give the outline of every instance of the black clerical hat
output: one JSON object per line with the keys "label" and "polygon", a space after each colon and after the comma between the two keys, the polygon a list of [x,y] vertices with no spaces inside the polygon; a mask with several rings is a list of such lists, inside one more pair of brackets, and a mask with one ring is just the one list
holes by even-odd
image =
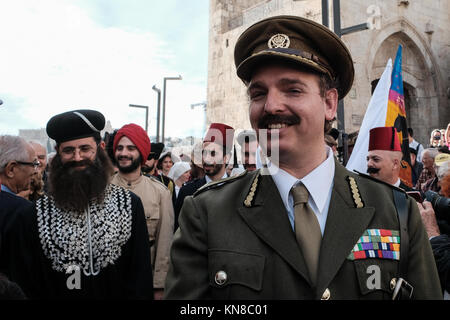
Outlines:
{"label": "black clerical hat", "polygon": [[59,114],[54,116],[48,121],[46,129],[47,135],[58,143],[60,143],[72,140],[88,137],[93,137],[100,140],[100,133],[105,126],[105,117],[99,111],[82,109],[83,110],[75,110]]}

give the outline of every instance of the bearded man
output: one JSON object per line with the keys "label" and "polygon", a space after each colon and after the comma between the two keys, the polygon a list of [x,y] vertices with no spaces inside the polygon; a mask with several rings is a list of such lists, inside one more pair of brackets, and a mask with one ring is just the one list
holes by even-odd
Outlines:
{"label": "bearded man", "polygon": [[49,178],[49,193],[40,198],[36,203],[36,215],[30,225],[32,229],[28,233],[33,239],[28,243],[34,243],[39,247],[31,249],[30,254],[38,253],[32,260],[30,271],[35,275],[32,283],[20,283],[26,290],[27,295],[32,298],[106,299],[135,298],[153,299],[152,274],[150,260],[150,248],[142,203],[136,195],[121,187],[110,184],[113,167],[104,149],[104,143],[100,138],[100,131],[104,128],[105,118],[101,113],[91,110],[76,110],[59,114],[51,118],[47,125],[47,135],[56,141],[56,154],[50,165]]}
{"label": "bearded man", "polygon": [[258,151],[258,143],[255,131],[253,130],[245,130],[240,133],[237,138],[237,141],[241,147],[243,167],[249,171],[253,171],[257,169],[256,164],[256,160],[257,156],[256,155]]}
{"label": "bearded man", "polygon": [[113,150],[117,166],[119,170],[112,179],[111,183],[125,188],[133,192],[141,198],[143,204],[151,248],[151,258],[153,273],[153,283],[155,294],[155,299],[161,299],[163,295],[164,284],[169,264],[169,252],[172,241],[174,224],[174,213],[172,201],[172,196],[168,188],[164,184],[153,177],[148,177],[142,174],[141,169],[149,155],[151,151],[151,147],[150,140],[145,130],[141,127],[132,123],[124,126],[118,130],[113,143]]}
{"label": "bearded man", "polygon": [[[230,157],[233,145],[234,133],[234,129],[226,124],[218,123],[212,123],[209,128],[203,140],[202,147],[202,152],[201,163],[206,176],[187,183],[180,189],[175,206],[175,231],[178,227],[178,217],[181,211],[185,198],[192,195],[200,188],[206,184],[211,182],[220,180],[228,177],[226,173],[226,167]],[[196,159],[193,159],[195,164]]]}

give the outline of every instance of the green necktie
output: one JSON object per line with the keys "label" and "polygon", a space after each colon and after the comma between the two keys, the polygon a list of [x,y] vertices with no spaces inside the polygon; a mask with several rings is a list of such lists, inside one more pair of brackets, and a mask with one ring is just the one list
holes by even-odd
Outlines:
{"label": "green necktie", "polygon": [[308,204],[309,192],[303,184],[292,187],[291,191],[294,200],[295,222],[295,232],[297,241],[303,253],[309,272],[311,282],[315,285],[316,281],[319,257],[320,247],[322,237],[320,227],[316,215]]}

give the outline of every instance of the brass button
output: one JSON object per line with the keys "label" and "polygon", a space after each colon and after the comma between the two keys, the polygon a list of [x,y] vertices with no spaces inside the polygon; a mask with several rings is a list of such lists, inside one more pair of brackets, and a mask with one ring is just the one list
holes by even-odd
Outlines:
{"label": "brass button", "polygon": [[393,290],[395,289],[397,281],[396,278],[392,278],[390,282],[390,289]]}
{"label": "brass button", "polygon": [[322,295],[321,300],[329,300],[331,295],[330,290],[327,288],[326,288]]}
{"label": "brass button", "polygon": [[215,275],[215,283],[220,286],[221,286],[225,284],[227,280],[227,276],[226,272],[221,270],[222,271],[218,271]]}

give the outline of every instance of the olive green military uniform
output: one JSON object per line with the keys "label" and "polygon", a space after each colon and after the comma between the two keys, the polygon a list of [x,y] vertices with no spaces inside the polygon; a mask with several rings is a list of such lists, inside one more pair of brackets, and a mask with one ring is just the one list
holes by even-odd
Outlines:
{"label": "olive green military uniform", "polygon": [[[393,291],[402,281],[394,280],[401,276],[414,287],[412,299],[440,299],[442,295],[433,254],[415,201],[402,193],[408,216],[409,249],[407,259],[399,254],[408,247],[401,244],[400,234],[404,233],[404,228],[400,229],[393,193],[394,188],[348,171],[336,161],[329,206],[321,243],[316,282],[311,284],[305,260],[288,217],[288,213],[272,176],[257,171],[229,180],[206,185],[193,196],[185,199],[179,219],[179,228],[175,235],[171,250],[169,271],[166,280],[166,298],[177,299],[391,299]],[[302,133],[297,129],[303,126],[300,97],[289,97],[286,83],[303,80],[298,71],[312,74],[328,81],[331,89],[327,108],[332,112],[337,106],[337,99],[343,99],[351,88],[354,76],[353,60],[349,50],[338,36],[322,25],[308,19],[292,16],[276,16],[257,22],[244,31],[236,42],[234,60],[238,77],[251,87],[255,70],[259,70],[260,77],[255,81],[255,87],[261,86],[261,101],[265,106],[253,105],[257,110],[251,113],[252,126],[260,135],[263,129],[270,129],[268,123],[285,125],[287,134],[278,136],[293,145]],[[266,79],[275,72],[269,72],[272,64],[281,64],[284,70],[294,70],[297,75],[291,78],[289,73],[284,71],[277,75],[275,85]],[[292,160],[285,167],[294,163],[299,154],[290,149],[280,147],[280,157]],[[327,121],[333,115],[318,109]],[[298,123],[285,120],[287,116],[297,117]],[[324,154],[309,154],[316,161]],[[406,273],[400,266],[407,262]],[[269,94],[271,101],[266,109]],[[301,164],[307,159],[298,159]],[[297,148],[306,147],[298,143]]]}
{"label": "olive green military uniform", "polygon": [[[260,170],[233,178],[224,183],[206,186],[193,196],[185,199],[171,251],[171,262],[166,281],[166,298],[173,299],[392,299],[392,288],[399,271],[399,260],[388,258],[355,258],[356,245],[368,230],[388,230],[394,234],[400,229],[392,192],[394,188],[350,172],[337,162],[330,204],[320,252],[317,286],[311,285],[304,259],[277,188],[270,175],[262,175]],[[442,299],[442,293],[432,251],[416,203],[408,196],[407,203],[409,218],[408,225],[410,242],[406,280],[414,287],[412,299]],[[372,281],[376,271],[379,282]]]}

